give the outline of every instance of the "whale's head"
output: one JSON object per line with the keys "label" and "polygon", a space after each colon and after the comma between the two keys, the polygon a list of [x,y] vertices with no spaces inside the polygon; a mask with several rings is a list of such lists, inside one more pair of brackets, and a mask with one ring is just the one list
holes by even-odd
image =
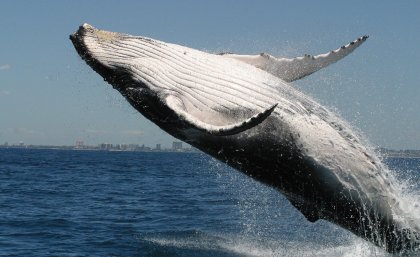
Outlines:
{"label": "whale's head", "polygon": [[[88,24],[83,24],[70,38],[82,59],[125,97],[134,108],[160,127],[174,136],[184,140],[188,140],[188,136],[202,133],[216,135],[230,135],[242,132],[259,124],[267,118],[275,108],[276,103],[255,105],[249,98],[250,93],[237,92],[238,83],[228,77],[240,71],[249,76],[243,69],[235,69],[235,65],[242,65],[242,63],[219,56],[177,45],[171,44],[148,38],[100,30]],[[245,96],[238,96],[241,93]]]}
{"label": "whale's head", "polygon": [[153,122],[159,125],[171,122],[171,118],[176,120],[176,118],[171,116],[172,112],[169,111],[166,104],[166,100],[169,95],[174,95],[174,88],[172,88],[165,83],[161,83],[153,80],[157,77],[152,75],[159,71],[154,70],[155,66],[150,64],[154,62],[158,65],[158,59],[150,55],[150,49],[155,47],[158,48],[161,43],[148,38],[136,37],[129,35],[100,30],[88,24],[83,24],[70,38],[76,50],[83,60],[126,98],[132,106]]}

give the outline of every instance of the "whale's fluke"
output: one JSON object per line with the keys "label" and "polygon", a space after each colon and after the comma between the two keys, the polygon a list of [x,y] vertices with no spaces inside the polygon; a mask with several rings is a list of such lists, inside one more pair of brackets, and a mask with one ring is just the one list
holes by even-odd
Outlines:
{"label": "whale's fluke", "polygon": [[309,55],[305,55],[301,57],[289,58],[278,58],[262,52],[260,55],[240,55],[227,53],[221,55],[247,63],[266,71],[288,82],[291,82],[303,78],[329,65],[338,61],[348,55],[363,43],[369,36],[363,36],[337,49],[324,54],[313,56]]}

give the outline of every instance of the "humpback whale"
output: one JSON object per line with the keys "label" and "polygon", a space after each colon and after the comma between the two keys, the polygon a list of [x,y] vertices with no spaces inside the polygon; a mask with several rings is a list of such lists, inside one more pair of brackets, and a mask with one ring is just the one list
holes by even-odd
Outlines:
{"label": "humpback whale", "polygon": [[278,190],[311,222],[323,219],[338,225],[392,253],[419,251],[420,239],[418,226],[405,219],[405,211],[399,207],[395,186],[388,177],[385,166],[371,149],[364,144],[362,138],[340,117],[294,87],[289,83],[309,75],[343,58],[365,42],[368,37],[363,36],[333,51],[315,56],[308,55],[294,58],[278,58],[265,53],[254,55],[240,55],[229,53],[213,54],[149,38],[101,30],[84,23],[70,38],[76,50],[83,60],[126,98],[129,103],[144,116],[165,131],[253,178]]}

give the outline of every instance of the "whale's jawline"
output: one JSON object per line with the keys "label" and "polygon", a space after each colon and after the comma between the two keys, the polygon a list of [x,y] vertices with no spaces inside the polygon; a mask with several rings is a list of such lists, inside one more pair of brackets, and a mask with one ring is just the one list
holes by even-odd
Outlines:
{"label": "whale's jawline", "polygon": [[[120,92],[123,96],[127,96],[125,90],[131,85],[136,85],[138,88],[140,82],[134,82],[130,77],[126,75],[127,73],[123,68],[115,67],[111,68],[104,65],[93,56],[90,52],[87,46],[84,41],[84,37],[86,36],[87,30],[93,28],[86,28],[80,25],[79,30],[69,36],[72,43],[80,57],[97,73],[104,78],[104,81],[108,82],[114,88]],[[119,83],[123,80],[126,82],[123,84]]]}
{"label": "whale's jawline", "polygon": [[106,76],[106,77],[110,76],[112,70],[100,64],[90,53],[85,43],[84,42],[84,37],[86,33],[84,27],[80,26],[77,32],[73,33],[69,37],[72,42],[75,49],[81,58],[95,71],[100,75],[103,77]]}

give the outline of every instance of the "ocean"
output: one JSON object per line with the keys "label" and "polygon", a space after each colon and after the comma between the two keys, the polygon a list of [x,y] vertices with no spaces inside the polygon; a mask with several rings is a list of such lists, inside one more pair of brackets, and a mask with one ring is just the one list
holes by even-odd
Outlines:
{"label": "ocean", "polygon": [[[321,220],[314,223],[309,222],[277,191],[253,180],[202,153],[77,151],[26,149],[0,149],[0,256],[201,256],[357,256],[393,256],[335,225]],[[384,160],[401,182],[402,191],[417,202],[420,192],[420,158],[388,158]]]}

